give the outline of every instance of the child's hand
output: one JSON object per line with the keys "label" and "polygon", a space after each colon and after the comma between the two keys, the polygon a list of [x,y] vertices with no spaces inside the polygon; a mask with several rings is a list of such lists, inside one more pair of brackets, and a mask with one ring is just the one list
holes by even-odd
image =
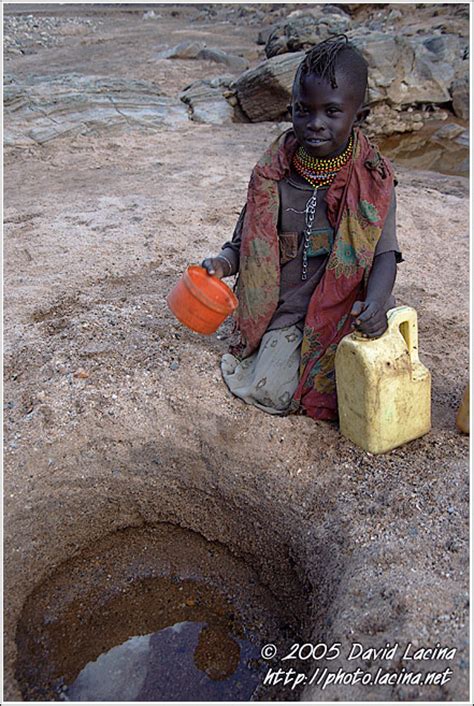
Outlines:
{"label": "child's hand", "polygon": [[217,257],[203,259],[201,265],[210,275],[214,275],[220,279],[229,274],[229,266],[225,260],[221,258]]}
{"label": "child's hand", "polygon": [[364,302],[360,301],[356,301],[353,306],[351,312],[351,316],[357,317],[352,324],[353,328],[371,338],[375,338],[381,336],[386,330],[388,326],[386,314],[386,309],[380,302],[373,300],[371,301],[367,300]]}

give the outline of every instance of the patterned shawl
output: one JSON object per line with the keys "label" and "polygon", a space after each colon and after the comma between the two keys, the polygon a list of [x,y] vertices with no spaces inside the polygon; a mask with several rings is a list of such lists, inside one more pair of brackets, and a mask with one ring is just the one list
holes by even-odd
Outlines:
{"label": "patterned shawl", "polygon": [[[291,405],[291,411],[303,411],[315,419],[337,419],[334,365],[334,357],[338,343],[351,329],[350,311],[355,300],[364,300],[368,276],[372,265],[375,248],[381,234],[390,203],[393,184],[393,173],[389,162],[378,153],[359,129],[355,129],[353,155],[337,176],[326,195],[328,221],[336,234],[324,273],[311,298],[306,316],[301,354],[300,380]],[[277,307],[280,287],[280,265],[278,231],[279,201],[278,181],[289,174],[292,158],[299,144],[291,128],[279,137],[269,148],[254,168],[249,182],[246,213],[243,224],[240,257],[240,272],[236,288],[239,306],[235,315],[241,343],[231,348],[232,352],[242,358],[251,355],[257,348]]]}

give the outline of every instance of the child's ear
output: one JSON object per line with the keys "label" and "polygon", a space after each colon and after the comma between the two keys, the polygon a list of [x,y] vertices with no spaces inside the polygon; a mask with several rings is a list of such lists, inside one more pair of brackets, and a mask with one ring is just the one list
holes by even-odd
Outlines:
{"label": "child's ear", "polygon": [[367,118],[370,113],[370,109],[368,106],[364,105],[361,109],[357,111],[356,116],[354,122],[354,126],[357,127],[361,125]]}

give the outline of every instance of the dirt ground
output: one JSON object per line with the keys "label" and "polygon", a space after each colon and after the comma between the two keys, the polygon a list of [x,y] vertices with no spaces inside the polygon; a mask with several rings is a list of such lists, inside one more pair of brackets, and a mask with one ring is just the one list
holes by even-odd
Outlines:
{"label": "dirt ground", "polygon": [[[217,251],[230,236],[244,199],[250,170],[261,152],[283,127],[272,123],[213,126],[190,122],[171,129],[120,127],[89,135],[73,134],[36,147],[4,150],[4,172],[5,538],[6,700],[21,699],[14,676],[16,627],[27,596],[62,563],[117,530],[169,522],[224,545],[254,566],[261,582],[285,600],[302,591],[311,610],[304,636],[311,641],[342,642],[345,655],[356,640],[366,647],[390,644],[456,647],[452,662],[422,662],[417,670],[453,668],[451,680],[443,686],[308,686],[303,697],[314,700],[468,700],[468,438],[457,431],[453,421],[468,379],[468,180],[398,167],[398,234],[405,261],[400,265],[395,290],[398,302],[416,307],[419,317],[420,357],[432,373],[432,430],[428,435],[390,453],[375,458],[345,440],[334,425],[299,417],[272,418],[229,396],[219,374],[219,356],[226,351],[227,323],[216,336],[202,337],[183,328],[167,309],[165,297],[187,265]],[[152,60],[153,51],[199,35],[212,45],[256,59],[262,48],[255,44],[258,27],[193,19],[197,10],[160,8],[160,20],[144,22],[141,14],[102,10],[95,34],[66,37],[64,44],[7,59],[4,70],[17,76],[71,71],[154,80],[172,97],[195,79],[224,73],[221,65],[195,60]],[[360,667],[342,658],[329,666]],[[365,660],[365,666],[388,667],[387,663]],[[397,660],[390,666],[415,668]]]}

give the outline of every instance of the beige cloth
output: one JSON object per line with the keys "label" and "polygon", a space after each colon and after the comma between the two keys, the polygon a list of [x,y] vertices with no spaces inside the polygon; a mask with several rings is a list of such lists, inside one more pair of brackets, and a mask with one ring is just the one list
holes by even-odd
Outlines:
{"label": "beige cloth", "polygon": [[262,338],[258,351],[241,361],[230,354],[224,354],[221,360],[221,369],[224,380],[232,393],[246,402],[255,406],[262,410],[271,414],[286,414],[297,386],[299,378],[300,352],[303,335],[297,325],[293,325],[275,330],[267,331]]}

